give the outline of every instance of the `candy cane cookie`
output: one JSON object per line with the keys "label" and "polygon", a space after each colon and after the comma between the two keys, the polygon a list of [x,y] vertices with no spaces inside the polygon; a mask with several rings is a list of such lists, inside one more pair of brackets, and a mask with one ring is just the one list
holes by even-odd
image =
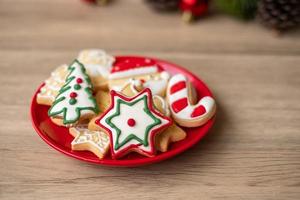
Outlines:
{"label": "candy cane cookie", "polygon": [[167,100],[169,104],[172,116],[177,123],[182,126],[187,127],[195,127],[200,126],[204,124],[215,114],[216,108],[215,100],[209,96],[204,96],[195,104],[192,103],[191,100],[193,97],[192,87],[185,76],[181,74],[178,74],[173,76],[170,80],[168,84],[167,91]]}

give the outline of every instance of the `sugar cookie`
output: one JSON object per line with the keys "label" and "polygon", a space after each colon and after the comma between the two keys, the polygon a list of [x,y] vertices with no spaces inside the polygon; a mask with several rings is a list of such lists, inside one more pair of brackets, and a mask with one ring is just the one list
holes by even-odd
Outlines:
{"label": "sugar cookie", "polygon": [[61,65],[52,72],[50,77],[49,78],[45,80],[45,82],[44,86],[42,86],[38,94],[37,95],[37,102],[38,104],[47,105],[51,106],[60,89],[63,85],[65,81],[65,79],[68,73],[68,69],[67,71],[68,66],[66,65]]}
{"label": "sugar cookie", "polygon": [[167,151],[170,143],[177,142],[182,140],[186,138],[186,132],[181,128],[174,123],[173,124],[161,133],[156,136],[155,141],[155,147],[158,151],[165,152]]}
{"label": "sugar cookie", "polygon": [[79,53],[78,60],[80,62],[85,66],[88,75],[89,75],[92,82],[93,86],[96,91],[100,89],[107,89],[108,84],[108,80],[107,79],[109,75],[112,66],[115,61],[115,59],[113,56],[109,55],[104,51],[100,49],[86,49],[88,50],[83,50]]}
{"label": "sugar cookie", "polygon": [[[99,108],[99,112],[98,116],[102,115],[105,111],[109,108],[111,99],[109,92],[101,90],[99,90],[96,94],[95,96],[97,104]],[[99,117],[95,116],[89,121],[88,126],[88,128],[89,130],[98,131],[102,129],[95,123],[95,120]]]}
{"label": "sugar cookie", "polygon": [[[182,140],[186,137],[186,134],[184,130],[183,130],[174,123],[172,125],[165,130],[158,134],[155,138],[155,147],[158,151],[165,152],[166,152],[170,143],[175,142]],[[165,116],[170,116],[170,112],[167,104],[165,100],[165,99],[158,95],[154,95],[153,98],[154,107],[162,114]],[[131,81],[131,83],[128,83],[121,91],[121,93],[130,97],[134,96],[134,95],[138,94],[139,91],[141,91],[140,85],[138,81]]]}
{"label": "sugar cookie", "polygon": [[157,134],[161,132],[172,124],[171,119],[161,114],[154,109],[152,103],[153,105],[152,95],[150,89],[147,88],[137,95],[133,97],[128,97],[114,91],[111,91],[111,106],[100,118],[96,120],[96,123],[110,135],[111,148],[112,158],[119,158],[132,151],[142,154],[149,157],[154,156],[156,152],[154,139]]}
{"label": "sugar cookie", "polygon": [[194,97],[191,96],[191,88],[189,88],[188,80],[185,76],[181,74],[177,74],[172,77],[169,82],[167,89],[167,98],[170,108],[172,116],[177,123],[182,126],[187,127],[195,127],[200,126],[207,122],[215,113],[216,109],[216,105],[214,99],[209,96],[205,96],[200,99],[197,104],[191,104],[190,99]]}
{"label": "sugar cookie", "polygon": [[132,60],[131,59],[127,59],[117,62],[114,67],[113,67],[109,76],[109,89],[112,90],[119,91],[128,83],[133,80],[140,80],[144,88],[149,88],[153,95],[157,95],[164,96],[168,81],[170,75],[166,72],[161,69],[156,63],[156,62],[150,59],[136,58]]}
{"label": "sugar cookie", "polygon": [[105,133],[101,131],[91,131],[85,128],[84,128],[73,127],[69,129],[70,134],[74,136],[75,137],[71,144],[71,146],[72,150],[79,151],[90,151],[96,155],[99,159],[103,159],[109,150],[110,143],[109,140],[109,136]]}
{"label": "sugar cookie", "polygon": [[54,123],[57,122],[58,126],[59,125],[71,126],[77,123],[92,117],[98,112],[98,107],[95,99],[92,94],[92,86],[89,78],[85,71],[84,66],[76,60],[69,66],[69,73],[63,86],[60,90],[47,114],[52,118]]}

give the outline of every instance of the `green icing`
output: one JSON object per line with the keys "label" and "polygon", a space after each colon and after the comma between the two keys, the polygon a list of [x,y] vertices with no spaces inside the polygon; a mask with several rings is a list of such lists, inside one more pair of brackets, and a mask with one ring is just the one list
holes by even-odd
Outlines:
{"label": "green icing", "polygon": [[[92,91],[92,86],[91,81],[87,74],[85,69],[82,63],[80,63],[76,58],[68,68],[69,72],[70,71],[66,79],[65,83],[60,90],[59,93],[56,98],[48,112],[48,115],[52,117],[60,114],[63,113],[63,123],[66,124],[71,124],[77,122],[80,117],[81,110],[90,110],[96,113],[100,112],[95,99],[93,96]],[[76,77],[72,75],[72,74],[75,69],[73,65],[74,63],[78,63],[84,75],[84,78],[88,84],[88,85],[89,86],[84,89],[93,105],[93,107],[79,107],[75,108],[76,116],[76,118],[72,120],[67,120],[66,117],[66,113],[68,112],[66,107],[62,108],[61,110],[56,112],[52,112],[53,107],[54,107],[60,102],[66,99],[65,98],[64,96],[59,96],[71,88],[71,86],[69,85],[72,80],[76,78]],[[70,100],[69,103],[72,105],[76,103],[75,101],[75,103]],[[75,90],[75,86],[74,84],[74,88]]]}
{"label": "green icing", "polygon": [[[145,146],[148,146],[148,135],[150,130],[155,126],[161,124],[161,120],[155,117],[151,112],[148,107],[148,103],[147,96],[145,96],[133,102],[127,102],[123,100],[119,99],[117,100],[116,111],[113,115],[105,119],[106,123],[111,127],[116,130],[117,134],[117,137],[115,142],[114,149],[117,150],[123,146],[128,142],[133,139],[137,140],[139,142]],[[120,115],[120,108],[121,104],[126,104],[124,105],[132,106],[137,103],[140,101],[144,101],[144,105],[145,105],[143,110],[146,114],[152,118],[154,122],[153,123],[148,125],[145,130],[144,138],[142,139],[138,137],[133,133],[131,133],[126,137],[124,141],[120,142],[119,143],[119,138],[122,133],[122,129],[121,131],[115,124],[114,125],[111,121],[113,118]],[[125,120],[124,123],[126,123]]]}
{"label": "green icing", "polygon": [[73,98],[72,97],[69,101],[69,104],[73,105],[77,103],[77,100]]}
{"label": "green icing", "polygon": [[77,84],[75,84],[74,87],[75,90],[77,90],[81,89],[81,85]]}

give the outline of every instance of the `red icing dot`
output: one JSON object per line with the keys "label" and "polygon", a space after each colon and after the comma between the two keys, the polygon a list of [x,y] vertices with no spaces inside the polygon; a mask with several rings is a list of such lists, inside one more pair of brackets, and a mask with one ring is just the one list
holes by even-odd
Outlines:
{"label": "red icing dot", "polygon": [[141,83],[145,84],[143,83],[147,82],[143,79],[140,79]]}
{"label": "red icing dot", "polygon": [[75,92],[71,92],[70,95],[71,98],[76,98],[77,97],[77,93]]}
{"label": "red icing dot", "polygon": [[78,84],[82,83],[84,81],[80,78],[77,78],[76,81]]}
{"label": "red icing dot", "polygon": [[133,127],[135,124],[136,123],[134,119],[131,118],[127,120],[127,124],[131,127]]}

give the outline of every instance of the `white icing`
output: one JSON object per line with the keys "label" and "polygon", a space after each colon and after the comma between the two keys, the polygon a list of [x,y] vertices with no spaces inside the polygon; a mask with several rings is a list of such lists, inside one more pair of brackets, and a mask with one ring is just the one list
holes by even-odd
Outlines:
{"label": "white icing", "polygon": [[[173,111],[172,107],[171,105],[176,101],[185,97],[189,99],[188,94],[188,88],[186,87],[177,92],[172,94],[170,94],[170,90],[172,86],[179,82],[184,81],[186,82],[186,86],[188,85],[187,79],[184,75],[180,74],[177,74],[170,79],[167,89],[167,98],[170,105],[170,108],[172,116],[176,119],[179,119],[178,124],[180,120],[195,121],[199,121],[199,124],[204,123],[210,118],[211,118],[213,114],[215,111],[215,101],[212,97],[208,96],[206,96],[200,99],[197,104],[193,105],[192,106],[188,100],[188,106],[186,107],[182,110],[178,112]],[[205,113],[197,117],[192,118],[191,115],[193,112],[195,108],[196,108],[201,105],[205,107],[206,112]]]}
{"label": "white icing", "polygon": [[[75,78],[70,82],[68,84],[71,88],[62,93],[61,93],[55,98],[58,99],[62,97],[65,97],[65,99],[57,103],[52,105],[50,109],[50,114],[53,113],[61,111],[64,108],[68,109],[67,110],[56,115],[54,115],[59,117],[64,118],[68,121],[72,121],[78,118],[77,109],[80,107],[87,107],[94,108],[95,106],[93,102],[89,97],[89,94],[84,90],[87,88],[91,88],[91,86],[86,80],[84,72],[81,70],[81,66],[76,62],[74,62],[71,66],[75,68],[74,69],[68,76],[69,77],[74,76]],[[78,97],[74,98],[78,101],[73,105],[69,104],[70,97],[70,93],[73,93],[71,92],[76,92]],[[77,90],[74,89],[74,85],[77,84],[76,80],[77,78],[81,78],[83,82],[81,84],[80,82],[81,89]],[[85,109],[80,111],[80,116],[88,114],[93,114],[94,112],[95,111]]]}
{"label": "white icing", "polygon": [[65,81],[64,77],[66,73],[68,66],[64,64],[56,69],[56,70],[52,72],[50,78],[49,77],[46,81],[45,79],[45,84],[40,90],[40,91],[37,96],[39,98],[45,98],[53,102],[56,96],[56,95]]}
{"label": "white icing", "polygon": [[130,78],[121,86],[112,86],[111,89],[120,92],[128,83],[132,83],[132,87],[131,85],[132,91],[136,91],[137,94],[138,92],[134,87],[134,86],[138,87],[149,88],[151,91],[153,95],[159,95],[164,94],[164,92],[167,86],[168,82],[168,80],[166,79],[153,79],[153,78],[148,80],[143,83],[142,81],[138,79]]}
{"label": "white icing", "polygon": [[135,94],[139,93],[138,92],[135,87],[143,86],[142,85],[142,84],[140,80],[136,80],[132,78],[130,79],[129,79],[121,86],[112,86],[112,88],[111,89],[116,91],[119,92],[121,92],[130,82],[130,87],[133,93]]}
{"label": "white icing", "polygon": [[72,131],[76,132],[76,136],[74,140],[72,141],[71,145],[73,146],[87,143],[95,147],[99,153],[104,155],[106,152],[109,145],[110,144],[108,135],[103,132],[99,131],[91,131],[85,128],[71,128],[73,129]]}
{"label": "white icing", "polygon": [[[134,134],[143,140],[146,126],[154,122],[153,119],[148,116],[144,111],[144,103],[145,102],[141,101],[130,107],[123,104],[120,105],[120,115],[113,118],[111,122],[115,124],[122,132],[119,138],[119,144],[130,134]],[[153,151],[153,145],[151,139],[152,135],[151,134],[153,129],[156,129],[168,123],[168,121],[164,119],[152,112],[153,115],[161,120],[161,124],[157,125],[151,129],[148,135],[148,146],[145,146],[138,141],[134,139],[129,141],[117,150],[114,149],[117,137],[117,133],[115,129],[110,127],[110,125],[106,123],[106,119],[115,113],[116,113],[116,106],[108,112],[100,121],[101,124],[110,130],[111,130],[112,136],[113,149],[114,153],[118,153],[118,152],[123,150],[132,145],[139,145],[138,148],[144,151],[149,152]],[[128,126],[127,121],[129,118],[133,118],[136,122],[135,126],[133,127]],[[144,97],[144,96],[148,96],[148,93],[144,93],[131,101],[136,101]],[[115,96],[113,100],[115,106],[119,98],[119,97]],[[148,98],[149,101],[149,97]]]}
{"label": "white icing", "polygon": [[145,88],[149,88],[152,92],[153,95],[165,93],[164,92],[167,86],[168,81],[164,79],[157,80],[149,79],[151,80],[147,80],[143,85]]}
{"label": "white icing", "polygon": [[111,79],[117,79],[129,77],[140,75],[152,73],[158,72],[158,67],[156,66],[147,66],[143,67],[133,68],[127,70],[114,72],[110,74],[108,78]]}
{"label": "white icing", "polygon": [[89,50],[84,50],[79,53],[78,60],[82,63],[83,63],[86,69],[88,74],[92,77],[102,76],[107,78],[109,74],[112,66],[115,60],[114,56],[108,55],[105,51],[98,49],[91,49]]}
{"label": "white icing", "polygon": [[170,78],[170,74],[168,72],[164,71],[160,73],[160,77],[165,80],[169,80]]}

